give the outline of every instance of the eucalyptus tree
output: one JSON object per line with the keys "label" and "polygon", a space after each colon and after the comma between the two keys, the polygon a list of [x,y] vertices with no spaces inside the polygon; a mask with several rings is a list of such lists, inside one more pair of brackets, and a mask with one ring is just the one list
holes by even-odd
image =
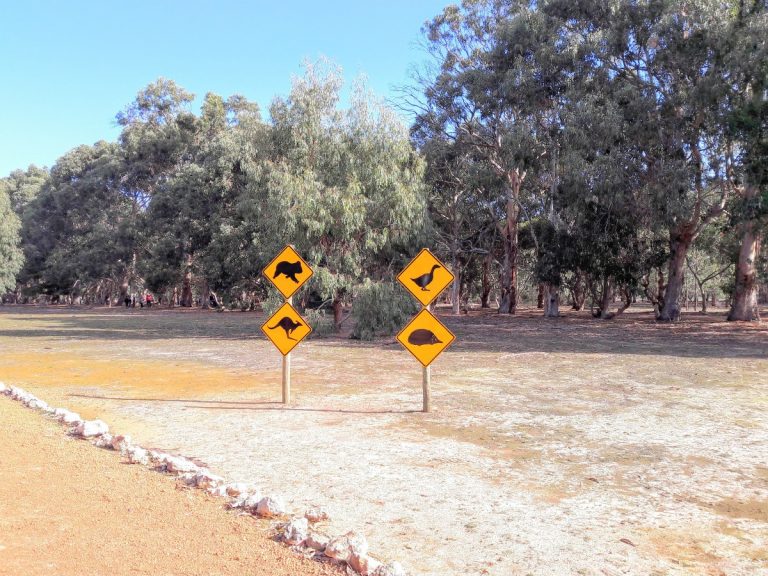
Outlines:
{"label": "eucalyptus tree", "polygon": [[[26,279],[20,274],[22,270],[23,256],[21,241],[21,228],[28,206],[37,196],[48,177],[48,169],[30,165],[27,170],[15,170],[6,177],[0,179],[0,195],[3,206],[0,210],[0,219],[2,230],[0,234],[3,238],[0,242],[3,246],[0,250],[0,268],[3,279],[0,283],[0,293],[10,289],[11,276],[16,277],[21,284]],[[19,237],[14,241],[15,236]]]}
{"label": "eucalyptus tree", "polygon": [[732,307],[727,320],[755,321],[760,319],[758,303],[758,285],[762,264],[765,277],[765,260],[761,260],[761,248],[768,226],[768,9],[764,0],[734,2],[732,23],[728,37],[729,50],[727,56],[733,73],[731,77],[734,89],[731,125],[738,139],[740,151],[741,182],[737,189],[738,197],[734,205],[734,219],[741,242],[736,264]]}
{"label": "eucalyptus tree", "polygon": [[38,291],[54,295],[76,295],[101,282],[119,283],[130,267],[135,231],[130,215],[131,203],[122,193],[120,182],[123,169],[122,156],[116,144],[101,141],[92,146],[79,146],[60,158],[51,170],[50,176],[25,211],[23,232],[26,261],[24,276]]}
{"label": "eucalyptus tree", "polygon": [[[425,157],[427,167],[425,176],[428,189],[428,205],[437,252],[450,262],[454,280],[451,294],[452,310],[454,314],[459,315],[462,290],[468,288],[473,279],[472,272],[483,268],[473,265],[475,260],[481,257],[484,263],[493,255],[494,245],[498,237],[497,226],[500,210],[498,201],[500,184],[497,178],[478,157],[476,149],[459,138],[452,140],[439,133],[433,133],[428,125],[416,124],[412,130],[413,136],[419,150]],[[483,301],[487,307],[487,294]]]}
{"label": "eucalyptus tree", "polygon": [[20,244],[21,239],[19,234],[21,225],[20,220],[13,210],[10,196],[5,189],[0,188],[0,296],[7,291],[15,290],[16,284],[16,277],[23,265],[23,254]]}
{"label": "eucalyptus tree", "polygon": [[[255,154],[252,146],[255,130],[261,127],[258,106],[237,95],[225,100],[216,94],[208,93],[204,100],[200,116],[191,123],[193,135],[185,151],[185,158],[154,193],[147,215],[148,236],[150,240],[144,265],[146,279],[153,289],[160,291],[172,286],[177,290],[181,306],[191,306],[193,302],[193,285],[197,280],[203,307],[207,307],[211,289],[229,288],[227,259],[237,254],[239,249],[233,253],[227,238],[239,197],[243,192]],[[246,274],[243,269],[234,274]]]}
{"label": "eucalyptus tree", "polygon": [[675,0],[632,2],[625,0],[606,2],[593,1],[577,4],[556,0],[550,5],[583,36],[589,59],[607,70],[614,82],[623,84],[642,95],[647,106],[637,118],[638,128],[634,133],[634,141],[644,161],[644,192],[650,200],[654,217],[667,230],[669,251],[666,285],[659,303],[659,321],[677,320],[687,252],[698,235],[722,212],[734,188],[735,144],[724,128],[722,111],[730,72],[724,62],[723,36],[728,19],[719,0]]}
{"label": "eucalyptus tree", "polygon": [[343,110],[338,107],[341,79],[338,69],[308,65],[304,76],[296,79],[288,98],[277,98],[270,107],[273,148],[263,176],[263,202],[250,202],[260,226],[260,249],[271,255],[283,242],[293,242],[315,269],[313,288],[332,303],[336,328],[341,326],[343,304],[363,278],[390,272],[387,263],[404,256],[417,234],[423,230],[426,216],[422,161],[411,145],[407,129],[392,111],[376,100],[360,86],[353,92],[349,108]]}
{"label": "eucalyptus tree", "polygon": [[196,117],[187,109],[194,96],[171,80],[160,78],[140,91],[132,103],[116,116],[118,124],[122,126],[119,142],[124,168],[120,181],[120,191],[130,201],[132,225],[135,235],[131,242],[132,251],[126,273],[120,284],[121,298],[125,295],[136,279],[140,259],[149,255],[151,251],[157,249],[147,237],[153,232],[144,227],[145,213],[157,192],[167,186],[173,174],[184,163],[189,161],[189,151],[196,128]]}
{"label": "eucalyptus tree", "polygon": [[546,134],[551,127],[547,120],[562,90],[557,51],[553,50],[557,38],[549,16],[538,8],[536,2],[519,0],[466,0],[459,6],[451,5],[424,27],[429,50],[439,66],[432,76],[423,79],[426,103],[417,121],[431,124],[451,139],[466,138],[483,157],[485,162],[503,182],[503,218],[504,258],[501,282],[500,313],[514,313],[517,305],[518,235],[524,199],[523,192],[526,178],[547,160]]}

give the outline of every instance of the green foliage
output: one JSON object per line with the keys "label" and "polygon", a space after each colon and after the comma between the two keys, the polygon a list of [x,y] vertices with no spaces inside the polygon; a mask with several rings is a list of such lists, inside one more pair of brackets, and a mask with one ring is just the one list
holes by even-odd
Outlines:
{"label": "green foliage", "polygon": [[285,300],[279,292],[274,289],[270,289],[266,298],[261,303],[261,307],[266,317],[270,317],[272,315],[284,304]]}
{"label": "green foliage", "polygon": [[18,170],[14,170],[8,177],[0,179],[0,190],[4,190],[9,196],[14,212],[21,218],[26,208],[34,198],[36,198],[48,178],[49,173],[46,168],[40,168],[34,165],[30,165],[26,171]]}
{"label": "green foliage", "polygon": [[355,325],[351,334],[352,338],[364,340],[372,340],[377,336],[387,336],[398,332],[419,309],[414,300],[403,288],[392,283],[379,283],[369,282],[362,289],[356,297],[353,309],[353,315],[355,319]]}

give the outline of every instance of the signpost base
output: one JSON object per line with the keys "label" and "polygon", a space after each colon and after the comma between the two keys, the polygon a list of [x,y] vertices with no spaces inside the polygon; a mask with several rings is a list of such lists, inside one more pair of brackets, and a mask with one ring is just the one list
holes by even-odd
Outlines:
{"label": "signpost base", "polygon": [[430,412],[430,395],[431,373],[431,366],[427,366],[423,368],[423,380],[422,384],[423,390],[423,409],[422,411],[426,413]]}

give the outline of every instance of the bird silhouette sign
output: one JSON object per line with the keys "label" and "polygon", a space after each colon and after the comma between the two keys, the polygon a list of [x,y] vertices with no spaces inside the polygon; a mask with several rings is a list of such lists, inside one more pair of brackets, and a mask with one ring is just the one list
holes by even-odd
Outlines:
{"label": "bird silhouette sign", "polygon": [[286,302],[262,325],[261,329],[267,337],[284,356],[290,353],[292,349],[302,341],[305,337],[311,333],[311,327],[291,305]]}
{"label": "bird silhouette sign", "polygon": [[437,357],[441,353],[454,341],[455,337],[429,310],[424,309],[415,316],[395,338],[425,367],[429,366]]}
{"label": "bird silhouette sign", "polygon": [[307,263],[303,260],[292,246],[286,245],[283,249],[264,269],[263,273],[285,298],[289,298],[312,276],[313,272]]}
{"label": "bird silhouette sign", "polygon": [[425,247],[403,270],[397,277],[401,284],[424,306],[429,305],[454,279],[454,275]]}

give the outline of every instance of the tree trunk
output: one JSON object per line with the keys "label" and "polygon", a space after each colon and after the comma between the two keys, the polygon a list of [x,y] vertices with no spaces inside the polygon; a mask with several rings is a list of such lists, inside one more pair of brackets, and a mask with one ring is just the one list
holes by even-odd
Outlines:
{"label": "tree trunk", "polygon": [[186,266],[183,278],[180,302],[180,306],[185,307],[192,307],[193,303],[192,282],[192,269],[191,262],[188,262],[187,266]]}
{"label": "tree trunk", "polygon": [[[538,284],[537,299],[537,309],[544,309],[545,292],[548,290],[548,287],[545,287],[545,283],[541,282]],[[547,316],[546,311],[544,316]]]}
{"label": "tree trunk", "polygon": [[668,270],[668,277],[666,289],[664,296],[664,304],[658,316],[658,321],[669,322],[678,321],[680,316],[680,306],[679,301],[681,296],[684,280],[684,271],[687,253],[693,239],[693,235],[689,231],[685,231],[673,233],[670,243],[671,255]]}
{"label": "tree trunk", "polygon": [[482,268],[482,275],[481,304],[481,308],[490,308],[489,300],[491,289],[490,276],[491,254],[489,253],[483,261]]}
{"label": "tree trunk", "polygon": [[452,256],[452,271],[454,275],[451,291],[452,313],[455,315],[460,315],[460,301],[461,289],[462,275],[458,265],[458,260],[455,253]]}
{"label": "tree trunk", "polygon": [[341,298],[337,294],[333,300],[332,305],[334,321],[334,327],[336,332],[340,332],[341,328],[343,312],[343,306]]}
{"label": "tree trunk", "polygon": [[586,295],[585,281],[583,273],[577,270],[571,293],[572,293],[572,309],[578,311],[582,311],[584,308],[586,300]]}
{"label": "tree trunk", "polygon": [[520,209],[517,201],[522,180],[515,170],[507,174],[509,182],[506,193],[507,197],[507,217],[504,241],[504,261],[501,280],[501,300],[498,313],[505,314],[515,314],[518,299],[517,288],[517,274],[519,215]]}
{"label": "tree trunk", "polygon": [[733,302],[727,318],[728,321],[745,321],[749,322],[760,321],[758,299],[757,269],[756,265],[760,252],[760,237],[754,221],[750,221],[744,224],[742,239],[736,270],[735,289],[733,296]]}
{"label": "tree trunk", "polygon": [[610,311],[610,305],[613,300],[613,291],[610,279],[605,277],[603,284],[600,306],[600,319],[612,319],[614,315]]}
{"label": "tree trunk", "polygon": [[544,317],[559,317],[559,287],[556,286],[550,283],[542,283],[543,291]]}
{"label": "tree trunk", "polygon": [[209,294],[210,294],[208,282],[205,278],[201,278],[200,284],[201,302],[201,308],[205,310],[210,309],[209,302]]}

